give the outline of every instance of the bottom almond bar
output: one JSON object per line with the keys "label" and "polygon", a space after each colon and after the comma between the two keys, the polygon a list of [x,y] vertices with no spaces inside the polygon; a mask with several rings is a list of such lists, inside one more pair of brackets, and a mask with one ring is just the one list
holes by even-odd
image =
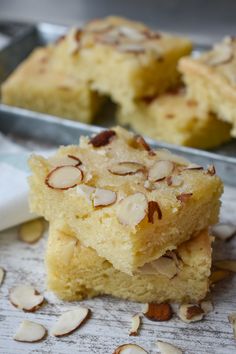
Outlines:
{"label": "bottom almond bar", "polygon": [[207,231],[203,231],[189,241],[182,244],[173,252],[168,252],[162,257],[151,263],[147,264],[137,271],[135,275],[131,276],[117,270],[106,260],[98,255],[93,249],[82,246],[76,237],[71,234],[67,234],[59,230],[55,225],[51,225],[50,228],[46,259],[48,277],[47,281],[49,289],[55,292],[61,299],[66,300],[73,301],[105,294],[140,302],[160,302],[171,301],[175,302],[196,301],[203,299],[209,289],[209,279],[211,264],[211,244],[212,240]]}

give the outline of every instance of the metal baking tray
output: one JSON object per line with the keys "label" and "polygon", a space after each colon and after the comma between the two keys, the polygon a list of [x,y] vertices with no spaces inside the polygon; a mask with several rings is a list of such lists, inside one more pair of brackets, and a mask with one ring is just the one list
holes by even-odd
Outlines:
{"label": "metal baking tray", "polygon": [[[53,116],[34,112],[27,110],[0,104],[0,131],[15,140],[24,144],[31,142],[37,143],[40,147],[54,147],[60,145],[78,143],[80,135],[90,135],[100,131],[102,129],[116,124],[110,111],[104,113],[104,117],[99,117],[94,126],[67,120]],[[41,23],[34,25],[22,24],[21,30],[19,34],[13,36],[9,44],[0,51],[0,84],[12,71],[35,47],[47,44],[54,41],[66,32],[67,27],[45,23]],[[225,183],[236,186],[236,140],[234,139],[218,148],[210,151],[177,146],[149,139],[146,140],[155,148],[165,148],[182,155],[201,165],[206,166],[209,164],[214,164],[218,173]],[[214,42],[214,38],[195,35],[192,38],[195,44],[195,53],[205,50],[210,45]],[[10,31],[11,24],[10,22],[8,32]]]}

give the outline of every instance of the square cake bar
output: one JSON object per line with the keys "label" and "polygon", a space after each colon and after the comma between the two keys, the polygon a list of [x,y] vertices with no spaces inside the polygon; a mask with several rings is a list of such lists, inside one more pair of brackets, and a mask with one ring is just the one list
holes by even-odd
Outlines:
{"label": "square cake bar", "polygon": [[152,138],[170,143],[198,148],[213,148],[231,139],[230,131],[231,129],[231,124],[219,120],[217,116],[210,112],[199,109],[199,103],[195,100],[186,98],[185,90],[180,90],[176,92],[163,94],[152,99],[145,99],[136,101],[133,111],[128,111],[124,108],[120,107],[117,118],[120,124],[130,125],[136,132],[141,133]]}
{"label": "square cake bar", "polygon": [[201,55],[197,58],[187,57],[182,59],[179,64],[179,70],[183,73],[185,82],[188,88],[188,96],[200,102],[203,109],[216,113],[221,120],[231,123],[233,127],[231,132],[232,136],[236,136],[236,82],[235,78],[236,66],[236,38],[227,37],[220,43],[214,46],[213,49]]}
{"label": "square cake bar", "polygon": [[153,151],[141,136],[136,136],[122,128],[118,127],[111,130],[106,130],[91,138],[85,137],[81,138],[79,146],[73,146],[61,147],[55,156],[48,159],[38,156],[33,156],[30,160],[32,174],[30,178],[30,198],[31,210],[43,216],[51,222],[55,220],[67,226],[62,228],[67,232],[74,232],[83,246],[91,247],[102,257],[110,261],[115,268],[126,273],[131,274],[140,267],[162,256],[168,250],[172,250],[201,230],[217,222],[220,204],[219,198],[222,192],[222,181],[216,176],[213,166],[206,171],[200,166],[195,165],[180,157],[172,154],[166,150]]}
{"label": "square cake bar", "polygon": [[50,114],[61,117],[88,123],[91,122],[95,114],[98,110],[102,102],[102,100],[97,93],[90,90],[89,86],[79,80],[78,75],[73,75],[73,66],[70,67],[71,72],[69,74],[66,67],[57,69],[54,64],[55,51],[53,47],[37,48],[10,76],[5,82],[2,87],[2,102],[8,105],[29,109],[33,111]]}
{"label": "square cake bar", "polygon": [[179,246],[175,251],[169,252],[157,260],[141,268],[137,274],[130,276],[115,269],[110,262],[103,258],[98,256],[96,252],[91,248],[82,246],[76,237],[71,234],[63,233],[55,224],[51,224],[50,227],[46,258],[48,288],[56,293],[57,296],[64,300],[74,301],[105,294],[134,301],[143,302],[158,302],[160,303],[168,301],[179,302],[198,301],[204,298],[209,288],[209,279],[211,264],[211,244],[212,238],[209,236],[207,231],[202,231],[195,237]]}

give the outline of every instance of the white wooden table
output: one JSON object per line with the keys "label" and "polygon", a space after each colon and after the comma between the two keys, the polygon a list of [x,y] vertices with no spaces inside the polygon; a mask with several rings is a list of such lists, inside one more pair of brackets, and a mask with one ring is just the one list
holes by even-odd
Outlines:
{"label": "white wooden table", "polygon": [[[42,354],[51,353],[62,353],[111,354],[118,345],[131,342],[139,344],[150,353],[158,353],[155,343],[158,339],[169,342],[183,349],[185,354],[231,354],[236,353],[236,341],[233,337],[232,329],[227,318],[228,314],[236,311],[236,277],[224,281],[215,286],[213,293],[214,311],[207,316],[203,321],[190,324],[183,323],[175,316],[169,322],[152,322],[144,318],[139,337],[128,337],[131,316],[141,310],[141,305],[108,297],[102,297],[82,302],[92,310],[92,316],[80,329],[69,336],[61,338],[56,338],[49,336],[43,342],[32,344],[20,343],[13,340],[13,336],[21,320],[28,319],[41,323],[49,329],[55,321],[57,316],[62,312],[76,304],[58,301],[52,293],[44,292],[48,303],[35,313],[25,313],[15,308],[9,303],[8,296],[9,289],[17,284],[30,283],[41,291],[45,291],[45,271],[43,258],[46,241],[46,236],[34,245],[28,245],[21,242],[17,239],[17,229],[11,229],[0,234],[0,266],[4,267],[7,272],[5,280],[0,290],[0,353],[8,354],[25,353],[38,353]],[[236,223],[236,189],[226,188],[223,201],[221,220]],[[215,257],[219,259],[228,258],[236,259],[236,238],[226,244],[218,240],[215,244]]]}

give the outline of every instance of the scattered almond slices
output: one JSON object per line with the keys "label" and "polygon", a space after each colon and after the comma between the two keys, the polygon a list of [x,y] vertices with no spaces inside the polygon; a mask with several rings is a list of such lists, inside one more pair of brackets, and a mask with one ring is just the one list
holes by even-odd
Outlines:
{"label": "scattered almond slices", "polygon": [[155,321],[167,321],[171,319],[173,314],[170,304],[166,303],[156,304],[158,303],[147,303],[149,304],[145,304],[143,311],[144,316],[150,320]]}
{"label": "scattered almond slices", "polygon": [[229,321],[232,326],[233,330],[234,337],[236,340],[236,313],[233,313],[229,315],[228,318]]}
{"label": "scattered almond slices", "polygon": [[19,228],[19,239],[24,242],[31,244],[32,244],[38,241],[42,236],[44,232],[45,226],[44,220],[41,218],[40,218],[22,224]]}
{"label": "scattered almond slices", "polygon": [[227,223],[220,223],[212,227],[212,232],[215,237],[219,239],[224,241],[228,241],[236,235],[236,225],[231,224]]}
{"label": "scattered almond slices", "polygon": [[11,289],[9,293],[9,299],[12,304],[14,306],[27,312],[34,312],[43,304],[44,300],[44,296],[42,295],[36,290],[31,286],[27,285],[20,285]]}
{"label": "scattered almond slices", "polygon": [[107,189],[97,188],[96,188],[94,193],[93,198],[94,207],[107,206],[108,206],[115,203],[117,199],[117,195],[116,192]]}
{"label": "scattered almond slices", "polygon": [[233,272],[236,272],[236,260],[219,260],[214,262],[214,266],[218,267],[217,268]]}
{"label": "scattered almond slices", "polygon": [[124,344],[115,349],[116,350],[112,353],[115,354],[148,354],[148,352],[141,347],[135,344]]}
{"label": "scattered almond slices", "polygon": [[212,285],[229,277],[232,275],[232,272],[231,272],[227,270],[223,270],[219,269],[220,270],[214,270],[211,274],[209,280],[211,285]]}
{"label": "scattered almond slices", "polygon": [[116,135],[116,132],[112,130],[105,130],[91,138],[89,142],[89,143],[93,145],[93,147],[99,148],[97,147],[99,147],[108,145],[111,141]]}
{"label": "scattered almond slices", "polygon": [[50,171],[45,180],[46,185],[52,189],[65,190],[72,188],[78,185],[83,179],[83,173],[81,169],[77,166],[59,166],[54,169]]}
{"label": "scattered almond slices", "polygon": [[141,316],[138,314],[136,314],[136,315],[132,317],[131,322],[131,329],[129,333],[129,336],[137,336],[138,334],[139,329],[141,324]]}
{"label": "scattered almond slices", "polygon": [[204,314],[205,314],[203,309],[200,306],[191,304],[182,304],[179,308],[178,315],[180,319],[184,322],[189,323],[199,321],[203,319]]}
{"label": "scattered almond slices", "polygon": [[133,175],[140,172],[145,172],[146,169],[145,166],[139,163],[135,162],[123,161],[125,162],[120,162],[112,165],[112,166],[108,168],[108,171],[113,174],[116,175],[122,176]]}
{"label": "scattered almond slices", "polygon": [[124,225],[135,226],[139,224],[145,217],[147,215],[148,207],[148,202],[146,196],[142,193],[135,193],[121,200],[117,206],[116,214],[119,222]]}
{"label": "scattered almond slices", "polygon": [[82,164],[81,160],[77,157],[73,155],[67,155],[65,156],[55,156],[48,158],[48,161],[52,167],[65,166],[78,166]]}
{"label": "scattered almond slices", "polygon": [[46,328],[42,325],[33,321],[25,320],[23,321],[22,321],[19,327],[16,332],[15,337],[14,335],[14,340],[22,342],[26,342],[31,343],[38,342],[45,338],[47,334],[47,332]]}
{"label": "scattered almond slices", "polygon": [[161,354],[182,354],[183,352],[183,351],[171,344],[166,342],[161,341],[157,341],[157,343],[156,343],[159,350]]}
{"label": "scattered almond slices", "polygon": [[75,308],[62,314],[57,321],[53,327],[50,333],[54,336],[59,337],[71,334],[73,332],[80,327],[83,322],[87,319],[91,311],[87,308],[79,307],[79,306]]}
{"label": "scattered almond slices", "polygon": [[0,286],[1,286],[3,282],[5,277],[5,273],[6,273],[4,269],[5,268],[0,267]]}
{"label": "scattered almond slices", "polygon": [[161,181],[162,180],[169,176],[173,171],[175,167],[174,163],[170,161],[166,160],[158,160],[149,170],[148,175],[148,179],[153,182]]}
{"label": "scattered almond slices", "polygon": [[154,215],[157,214],[158,219],[161,220],[162,218],[162,212],[160,207],[157,201],[149,201],[148,204],[148,222],[150,223],[154,223]]}
{"label": "scattered almond slices", "polygon": [[233,49],[231,45],[227,43],[222,43],[217,45],[216,46],[215,44],[214,49],[208,57],[206,63],[209,65],[214,67],[217,66],[231,62],[233,60],[234,54]]}

